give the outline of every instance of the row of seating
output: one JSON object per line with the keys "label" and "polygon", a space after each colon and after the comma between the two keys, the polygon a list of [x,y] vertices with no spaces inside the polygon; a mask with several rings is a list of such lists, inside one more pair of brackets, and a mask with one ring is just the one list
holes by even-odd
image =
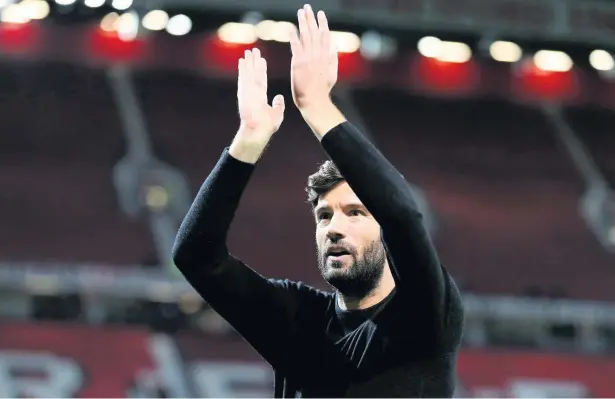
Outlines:
{"label": "row of seating", "polygon": [[126,217],[118,207],[112,177],[112,167],[124,155],[125,145],[114,101],[103,72],[74,66],[49,63],[32,63],[2,62],[0,66],[0,173],[0,258],[4,261],[63,261],[120,264],[141,264],[155,255],[146,223]]}
{"label": "row of seating", "polygon": [[[433,236],[443,261],[467,290],[484,293],[529,294],[615,300],[611,282],[615,280],[615,255],[608,253],[586,226],[578,210],[584,184],[546,117],[537,109],[496,99],[448,100],[419,97],[392,90],[362,89],[351,93],[358,113],[379,147],[409,181],[423,188],[438,224]],[[152,263],[156,253],[146,221],[125,216],[118,206],[111,170],[125,152],[125,141],[113,97],[102,71],[61,64],[4,62],[0,64],[0,186],[0,261],[33,261],[100,262],[119,266]],[[287,81],[272,81],[269,86],[270,94],[284,93],[288,105],[285,121],[260,163],[246,192],[229,237],[231,251],[266,276],[301,280],[323,287],[316,265],[313,218],[304,190],[307,177],[327,157],[292,104]],[[232,138],[238,125],[235,82],[173,72],[137,72],[135,83],[157,157],[185,172],[194,194]],[[605,175],[615,184],[615,140],[608,129],[615,123],[615,113],[589,108],[566,109],[565,115],[590,150]]]}

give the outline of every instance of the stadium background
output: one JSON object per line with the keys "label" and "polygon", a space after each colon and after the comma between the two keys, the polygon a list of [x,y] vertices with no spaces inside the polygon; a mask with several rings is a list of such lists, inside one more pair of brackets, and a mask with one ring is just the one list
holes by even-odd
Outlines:
{"label": "stadium background", "polygon": [[[302,2],[293,0],[22,0],[0,0],[0,397],[270,397],[272,376],[267,366],[179,277],[169,257],[174,235],[196,191],[237,129],[235,63],[244,50],[257,45],[269,60],[270,92],[290,95],[288,87],[289,52],[284,33]],[[340,52],[340,80],[334,98],[350,119],[364,129],[417,190],[429,229],[446,264],[463,289],[467,312],[464,347],[460,356],[458,397],[615,397],[615,167],[615,85],[614,76],[615,4],[606,1],[492,0],[312,0],[314,8],[327,10]],[[247,191],[230,235],[230,249],[264,275],[301,280],[324,288],[316,269],[312,222],[303,184],[325,155],[292,105]]]}

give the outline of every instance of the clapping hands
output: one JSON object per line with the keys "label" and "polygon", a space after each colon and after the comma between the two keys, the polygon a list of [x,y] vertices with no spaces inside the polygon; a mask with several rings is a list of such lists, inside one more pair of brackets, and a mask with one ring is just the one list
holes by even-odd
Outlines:
{"label": "clapping hands", "polygon": [[[338,71],[338,55],[333,43],[326,16],[322,10],[316,16],[310,5],[306,5],[297,12],[299,31],[289,32],[292,55],[290,76],[293,100],[312,129],[320,137],[331,127],[345,119],[330,102],[330,93],[337,81]],[[240,128],[230,148],[231,156],[246,162],[255,163],[261,155],[274,133],[279,129],[284,117],[285,102],[283,95],[277,94],[269,105],[267,93],[268,82],[267,75],[267,62],[261,55],[259,49],[246,50],[244,57],[238,61],[238,108],[240,119]],[[318,121],[309,115],[319,115]]]}

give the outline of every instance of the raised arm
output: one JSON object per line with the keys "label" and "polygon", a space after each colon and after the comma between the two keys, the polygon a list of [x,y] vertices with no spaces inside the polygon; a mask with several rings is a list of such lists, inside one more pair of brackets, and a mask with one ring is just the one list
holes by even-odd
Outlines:
{"label": "raised arm", "polygon": [[311,298],[318,302],[318,294],[313,290],[292,282],[266,279],[229,253],[226,244],[227,233],[242,195],[258,160],[273,133],[279,128],[283,115],[284,103],[280,96],[276,97],[272,107],[267,105],[266,88],[265,61],[259,55],[258,50],[246,53],[245,59],[240,60],[238,99],[241,122],[240,129],[229,149],[224,151],[217,164],[202,186],[178,232],[173,251],[175,264],[206,302],[224,318],[272,365],[283,367],[287,366],[289,349],[292,345],[292,329],[300,303],[306,304]]}
{"label": "raised arm", "polygon": [[404,298],[407,312],[413,323],[418,323],[431,333],[439,336],[445,329],[448,309],[452,299],[458,304],[458,293],[439,260],[436,252],[422,221],[422,217],[414,200],[411,189],[402,176],[374,145],[350,123],[346,119],[330,100],[330,92],[337,79],[337,53],[333,50],[327,20],[322,10],[316,18],[310,7],[306,6],[298,14],[300,37],[293,36],[291,42],[293,56],[292,67],[293,75],[292,80],[294,100],[307,123],[321,142],[323,147],[353,190],[380,225],[396,285],[397,297]]}

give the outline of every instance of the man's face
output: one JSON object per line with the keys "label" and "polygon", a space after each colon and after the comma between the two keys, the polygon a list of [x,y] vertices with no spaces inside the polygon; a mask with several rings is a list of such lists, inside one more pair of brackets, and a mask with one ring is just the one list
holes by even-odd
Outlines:
{"label": "man's face", "polygon": [[386,261],[386,253],[381,240],[380,226],[359,199],[346,182],[342,182],[320,198],[314,211],[316,220],[316,239],[318,255],[319,268],[324,279],[341,293],[347,296],[359,298],[367,295],[377,286],[382,276]]}

